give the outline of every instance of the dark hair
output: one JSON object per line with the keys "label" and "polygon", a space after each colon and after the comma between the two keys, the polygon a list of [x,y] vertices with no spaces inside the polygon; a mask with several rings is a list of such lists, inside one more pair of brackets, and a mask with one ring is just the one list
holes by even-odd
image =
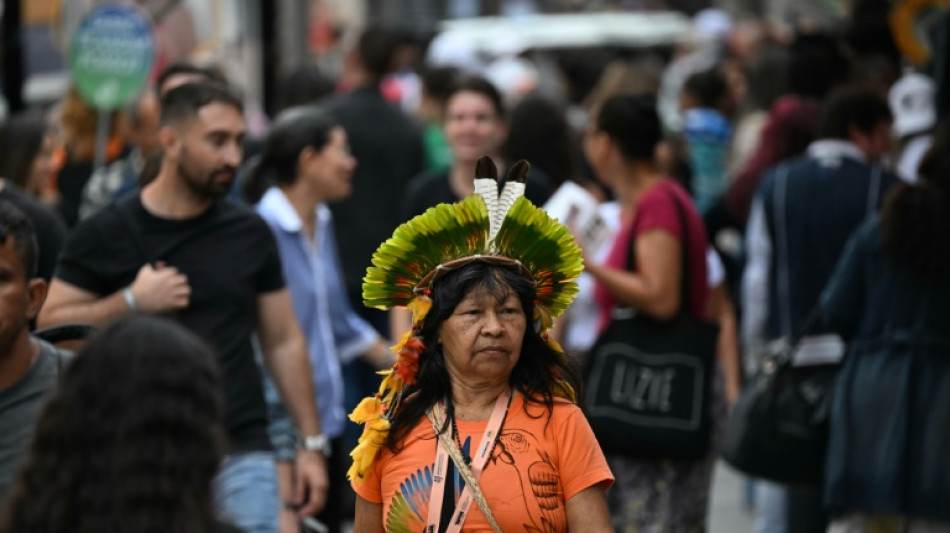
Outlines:
{"label": "dark hair", "polygon": [[378,84],[384,77],[393,71],[395,53],[400,43],[394,32],[378,26],[370,26],[359,36],[358,47],[360,63],[368,74],[373,78],[373,82]]}
{"label": "dark hair", "polygon": [[842,43],[834,37],[820,34],[799,35],[789,48],[788,74],[787,78],[789,91],[794,94],[822,101],[836,86],[847,80],[850,74],[851,64],[844,51]]}
{"label": "dark hair", "polygon": [[[535,284],[512,268],[475,261],[437,278],[432,287],[432,307],[423,322],[419,336],[427,349],[420,355],[416,382],[405,390],[405,400],[393,415],[386,445],[395,452],[400,448],[401,442],[430,407],[444,398],[451,398],[451,385],[443,354],[437,343],[438,329],[450,317],[459,303],[473,290],[484,289],[500,301],[512,293],[518,297],[526,318],[526,324],[520,357],[510,376],[511,387],[523,395],[525,402],[539,404],[552,411],[554,403],[555,376],[566,381],[577,390],[576,374],[563,355],[553,351],[532,326],[535,294]],[[448,401],[447,412],[450,417],[454,416],[454,407]]]}
{"label": "dark hair", "polygon": [[166,66],[160,73],[156,81],[156,86],[160,92],[167,81],[174,76],[183,75],[190,75],[201,78],[204,82],[212,82],[226,85],[227,81],[220,69],[213,67],[204,67],[185,62],[175,62]]}
{"label": "dark hair", "polygon": [[504,158],[511,161],[526,160],[549,176],[553,185],[557,187],[566,181],[573,179],[578,173],[576,143],[562,109],[548,99],[537,96],[529,96],[522,100],[511,112],[507,137],[501,151]]}
{"label": "dark hair", "polygon": [[635,161],[650,161],[654,159],[656,146],[662,138],[662,129],[653,96],[645,93],[640,95],[622,94],[611,96],[603,103],[597,115],[596,124],[597,129],[606,133],[618,147],[625,158]]}
{"label": "dark hair", "polygon": [[7,239],[13,238],[15,252],[22,263],[25,279],[29,280],[37,276],[38,250],[34,227],[31,221],[23,212],[7,200],[0,200],[0,244],[6,245]]}
{"label": "dark hair", "polygon": [[683,87],[683,91],[692,97],[700,107],[718,109],[729,90],[725,78],[717,66],[705,71],[695,73],[689,76],[686,80]]}
{"label": "dark hair", "polygon": [[243,104],[239,98],[224,85],[212,82],[197,82],[183,85],[169,91],[162,96],[161,103],[161,117],[163,126],[173,122],[178,122],[193,118],[197,115],[201,108],[213,103],[220,103],[230,106],[243,113]]}
{"label": "dark hair", "polygon": [[49,127],[43,114],[35,111],[28,111],[16,115],[6,121],[0,128],[0,176],[21,189],[27,189],[34,161],[42,149],[43,140],[49,131]]}
{"label": "dark hair", "polygon": [[280,106],[281,110],[303,105],[314,104],[333,94],[335,87],[334,81],[323,74],[317,66],[312,64],[306,64],[298,67],[285,76],[279,84]]}
{"label": "dark hair", "polygon": [[823,107],[817,130],[817,139],[850,139],[850,128],[854,127],[864,133],[870,134],[880,123],[889,123],[894,120],[888,103],[883,96],[869,89],[861,88],[853,88],[834,93]]}
{"label": "dark hair", "polygon": [[950,262],[950,126],[945,125],[938,132],[931,147],[924,156],[918,169],[919,181],[915,184],[900,183],[886,198],[881,221],[885,249],[895,262],[906,265],[912,277],[929,281],[938,281],[946,276]]}
{"label": "dark hair", "polygon": [[212,533],[214,521],[211,485],[223,452],[222,404],[218,371],[214,355],[196,336],[168,320],[142,315],[131,315],[115,322],[93,338],[71,363],[38,419],[34,436],[24,464],[11,489],[0,523],[2,533],[53,532],[97,533],[107,531]]}
{"label": "dark hair", "polygon": [[271,185],[290,185],[297,181],[298,173],[299,154],[308,146],[320,152],[329,142],[332,130],[340,125],[331,115],[314,106],[301,106],[286,110],[277,117],[264,141],[260,152],[248,166],[242,187],[242,191],[247,201],[254,204],[258,201]]}
{"label": "dark hair", "polygon": [[446,94],[444,102],[447,105],[451,98],[457,94],[464,92],[469,92],[481,95],[488,99],[496,113],[497,117],[501,119],[505,118],[505,108],[501,94],[493,84],[485,78],[477,76],[465,76],[457,81]]}
{"label": "dark hair", "polygon": [[778,98],[787,92],[787,80],[789,57],[787,50],[782,46],[772,45],[767,47],[745,68],[745,78],[748,88],[745,103],[747,111],[769,110]]}
{"label": "dark hair", "polygon": [[420,73],[420,79],[423,92],[439,102],[444,104],[459,76],[459,69],[449,66],[443,66],[441,67],[428,67],[423,69]]}

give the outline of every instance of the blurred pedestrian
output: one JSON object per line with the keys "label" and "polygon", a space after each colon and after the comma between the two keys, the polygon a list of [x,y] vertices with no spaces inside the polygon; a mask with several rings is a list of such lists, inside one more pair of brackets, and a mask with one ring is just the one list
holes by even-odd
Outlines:
{"label": "blurred pedestrian", "polygon": [[[890,150],[892,116],[886,101],[879,95],[868,90],[852,89],[835,95],[823,108],[817,140],[809,145],[806,155],[780,164],[766,173],[753,203],[747,233],[747,259],[742,286],[743,308],[742,339],[750,353],[760,354],[767,343],[796,333],[818,301],[820,292],[827,282],[849,236],[867,216],[877,211],[886,193],[897,181],[897,177],[878,166],[877,161]],[[810,532],[825,529],[826,519],[819,492],[805,488],[784,488],[780,485],[763,483],[759,491],[764,503],[758,510],[761,522],[758,531]],[[795,365],[831,364],[840,361],[844,349],[841,339],[819,327],[809,333],[807,347],[796,352]]]}
{"label": "blurred pedestrian", "polygon": [[709,210],[728,187],[727,167],[733,132],[730,120],[735,105],[723,75],[716,66],[708,70],[690,75],[685,81],[680,98],[680,106],[683,113],[682,132],[692,169],[692,182],[690,188],[698,209],[703,213]]}
{"label": "blurred pedestrian", "polygon": [[[350,194],[352,177],[357,161],[349,154],[346,133],[328,113],[312,105],[287,109],[277,117],[264,141],[259,159],[248,173],[247,184],[253,189],[249,198],[275,235],[295,313],[307,340],[313,382],[326,448],[330,488],[325,509],[317,518],[333,532],[340,532],[343,520],[342,497],[349,490],[345,477],[348,456],[342,438],[345,425],[344,394],[341,365],[362,356],[375,368],[382,368],[391,362],[391,353],[379,334],[353,311],[347,297],[337,253],[332,214],[327,204],[344,198]],[[282,500],[293,500],[292,468],[296,441],[292,425],[271,378],[265,375],[265,394],[271,414],[270,431],[277,453]],[[294,520],[296,515],[291,514],[281,520]]]}
{"label": "blurred pedestrian", "polygon": [[425,149],[425,171],[442,171],[448,168],[452,162],[452,154],[442,127],[445,101],[459,75],[458,70],[453,67],[431,67],[423,70],[421,74],[421,96],[417,114],[423,125],[423,134]]}
{"label": "blurred pedestrian", "polygon": [[[93,533],[115,531],[143,533],[175,531],[181,533],[236,533],[238,529],[215,520],[212,496],[212,479],[219,466],[224,446],[219,371],[210,349],[196,336],[165,320],[135,315],[111,325],[87,345],[60,377],[50,376],[60,384],[39,417],[26,460],[0,516],[0,532]],[[46,373],[53,364],[45,362]]]}
{"label": "blurred pedestrian", "polygon": [[3,325],[0,335],[0,502],[4,501],[13,478],[31,439],[34,424],[46,395],[56,384],[67,357],[48,343],[31,338],[29,324],[36,317],[46,297],[47,282],[37,276],[37,246],[31,222],[10,202],[0,201],[0,270],[6,274],[0,278],[0,321]]}
{"label": "blurred pedestrian", "polygon": [[[600,330],[606,328],[612,310],[617,306],[629,306],[662,322],[678,315],[681,298],[683,253],[688,266],[690,299],[682,312],[705,318],[708,312],[709,284],[707,273],[707,243],[701,219],[685,189],[657,171],[654,157],[662,132],[653,97],[646,95],[617,95],[605,101],[588,130],[585,140],[585,152],[599,179],[612,188],[620,203],[621,228],[604,263],[585,261],[585,269],[597,280],[596,297],[600,310]],[[716,455],[711,448],[705,457],[697,460],[674,460],[658,458],[638,458],[609,454],[608,461],[617,483],[607,492],[614,528],[618,531],[705,531],[712,470]],[[710,405],[714,419],[724,417],[723,376],[717,369]],[[626,261],[632,246],[635,251],[636,271],[626,271]],[[680,211],[689,227],[683,228]]]}
{"label": "blurred pedestrian", "polygon": [[[58,118],[63,144],[57,148],[55,156],[57,169],[54,182],[57,199],[57,207],[68,227],[73,227],[78,221],[80,204],[83,190],[94,170],[99,112],[83,100],[75,88],[71,88],[58,109]],[[109,111],[108,127],[110,134],[104,147],[105,163],[110,163],[123,156],[126,151],[121,110]]]}
{"label": "blurred pedestrian", "polygon": [[109,164],[94,171],[83,191],[79,214],[80,219],[87,218],[109,204],[133,193],[138,190],[139,179],[149,160],[160,155],[160,145],[158,134],[160,117],[159,102],[156,94],[151,91],[145,91],[125,108],[126,133],[125,137],[130,149],[127,154]]}
{"label": "blurred pedestrian", "polygon": [[[502,158],[501,148],[508,131],[505,109],[500,93],[488,80],[478,77],[470,77],[459,80],[446,97],[443,128],[453,156],[453,162],[450,169],[439,172],[428,172],[415,177],[404,192],[403,219],[407,220],[440,203],[454,203],[474,193],[475,167],[477,160],[483,156],[492,157],[500,175],[506,175],[509,162]],[[535,205],[543,205],[553,192],[548,177],[534,167],[529,173],[526,195]]]}
{"label": "blurred pedestrian", "polygon": [[[424,156],[421,132],[414,120],[397,106],[385,99],[380,89],[383,79],[395,69],[394,53],[399,41],[392,32],[378,27],[369,27],[362,33],[356,46],[347,56],[347,78],[353,85],[353,90],[327,102],[326,108],[346,131],[352,155],[360,163],[354,172],[352,181],[353,191],[349,197],[332,205],[344,277],[350,301],[361,301],[362,277],[377,244],[386,238],[402,220],[402,211],[398,199],[402,198],[409,180],[424,169]],[[361,314],[382,333],[388,334],[386,315],[378,311],[360,309]],[[375,374],[367,378],[374,383]],[[362,395],[354,396],[354,404]]]}
{"label": "blurred pedestrian", "polygon": [[851,344],[836,386],[830,422],[830,438],[825,477],[825,501],[835,518],[830,533],[949,532],[950,528],[950,474],[945,457],[950,444],[947,429],[950,419],[950,332],[950,321],[945,311],[950,298],[950,131],[944,130],[922,160],[917,184],[899,184],[886,199],[882,214],[864,223],[853,235],[821,300],[826,323]]}
{"label": "blurred pedestrian", "polygon": [[579,141],[567,122],[564,109],[549,99],[539,96],[526,96],[512,109],[508,123],[508,133],[500,151],[506,161],[517,161],[523,159],[531,162],[533,168],[538,169],[549,178],[549,185],[555,189],[566,181],[576,181],[578,175]]}
{"label": "blurred pedestrian", "polygon": [[[266,429],[267,416],[260,371],[255,361],[251,335],[256,334],[263,354],[303,439],[322,435],[315,406],[305,340],[294,316],[274,238],[265,222],[244,207],[222,197],[229,191],[242,155],[241,143],[245,130],[241,102],[227,88],[209,83],[188,83],[166,93],[162,101],[162,165],[157,177],[135,195],[104,209],[83,222],[72,232],[63,250],[47,303],[40,317],[41,326],[82,321],[98,325],[133,311],[172,316],[211,343],[224,371],[226,421],[229,437],[227,456],[217,479],[219,509],[251,532],[275,532],[280,507],[274,461]],[[304,515],[321,509],[325,496],[327,480],[323,455],[309,449],[297,454],[297,483],[294,503],[302,505]]]}
{"label": "blurred pedestrian", "polygon": [[19,188],[23,192],[40,201],[51,201],[49,193],[55,171],[53,156],[55,145],[52,129],[44,113],[36,111],[28,111],[8,118],[0,128],[0,177]]}
{"label": "blurred pedestrian", "polygon": [[43,113],[28,112],[11,118],[0,127],[0,200],[9,202],[25,214],[32,224],[38,248],[37,271],[38,276],[49,282],[52,278],[57,258],[66,236],[66,227],[60,215],[44,201],[44,192],[49,190],[53,165],[52,158],[53,142],[50,128]]}

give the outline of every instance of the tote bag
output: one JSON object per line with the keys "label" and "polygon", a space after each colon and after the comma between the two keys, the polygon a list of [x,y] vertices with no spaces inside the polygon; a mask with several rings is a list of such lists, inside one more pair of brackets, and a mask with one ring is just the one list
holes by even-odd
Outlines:
{"label": "tote bag", "polygon": [[[648,458],[697,459],[707,454],[710,446],[710,428],[709,403],[719,326],[692,316],[689,311],[690,294],[688,246],[683,245],[681,257],[681,284],[679,310],[673,320],[661,321],[629,308],[616,309],[609,324],[591,348],[585,372],[585,412],[603,451],[608,453]],[[690,242],[688,225],[684,210],[678,199],[674,197],[685,243]],[[635,260],[632,241],[628,246],[627,271],[634,271]]]}

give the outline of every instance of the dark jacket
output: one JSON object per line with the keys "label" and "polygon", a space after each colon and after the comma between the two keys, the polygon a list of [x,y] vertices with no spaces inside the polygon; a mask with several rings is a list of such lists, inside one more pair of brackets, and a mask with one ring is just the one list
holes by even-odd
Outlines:
{"label": "dark jacket", "polygon": [[849,342],[846,358],[838,377],[832,408],[825,482],[825,500],[834,515],[856,512],[906,516],[950,522],[950,462],[946,461],[950,442],[950,316],[944,308],[950,300],[950,267],[940,282],[926,283],[909,274],[905,266],[884,252],[880,220],[875,217],[856,231],[821,298],[826,323]]}
{"label": "dark jacket", "polygon": [[347,289],[351,294],[360,295],[363,277],[376,248],[389,237],[401,220],[403,212],[402,202],[408,182],[423,170],[424,160],[421,130],[411,118],[395,105],[387,101],[377,88],[362,87],[328,102],[327,109],[340,123],[347,134],[351,151],[358,163],[352,180],[353,191],[349,198],[331,207],[336,225],[339,253]]}

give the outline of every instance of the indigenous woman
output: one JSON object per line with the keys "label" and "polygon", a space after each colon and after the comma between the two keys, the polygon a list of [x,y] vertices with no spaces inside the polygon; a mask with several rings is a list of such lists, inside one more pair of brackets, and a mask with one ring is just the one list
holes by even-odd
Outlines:
{"label": "indigenous woman", "polygon": [[522,197],[527,164],[516,164],[499,194],[493,163],[485,157],[476,167],[476,194],[454,205],[442,204],[407,222],[376,253],[363,285],[366,305],[383,308],[406,304],[413,312],[413,326],[395,349],[399,357],[392,371],[387,373],[377,397],[364,399],[350,418],[367,424],[349,473],[357,496],[355,531],[364,532],[397,531],[494,531],[611,532],[604,491],[613,479],[598,444],[581,410],[573,403],[573,374],[561,349],[545,335],[552,319],[566,308],[577,289],[573,281],[581,271],[580,252],[567,229]]}

